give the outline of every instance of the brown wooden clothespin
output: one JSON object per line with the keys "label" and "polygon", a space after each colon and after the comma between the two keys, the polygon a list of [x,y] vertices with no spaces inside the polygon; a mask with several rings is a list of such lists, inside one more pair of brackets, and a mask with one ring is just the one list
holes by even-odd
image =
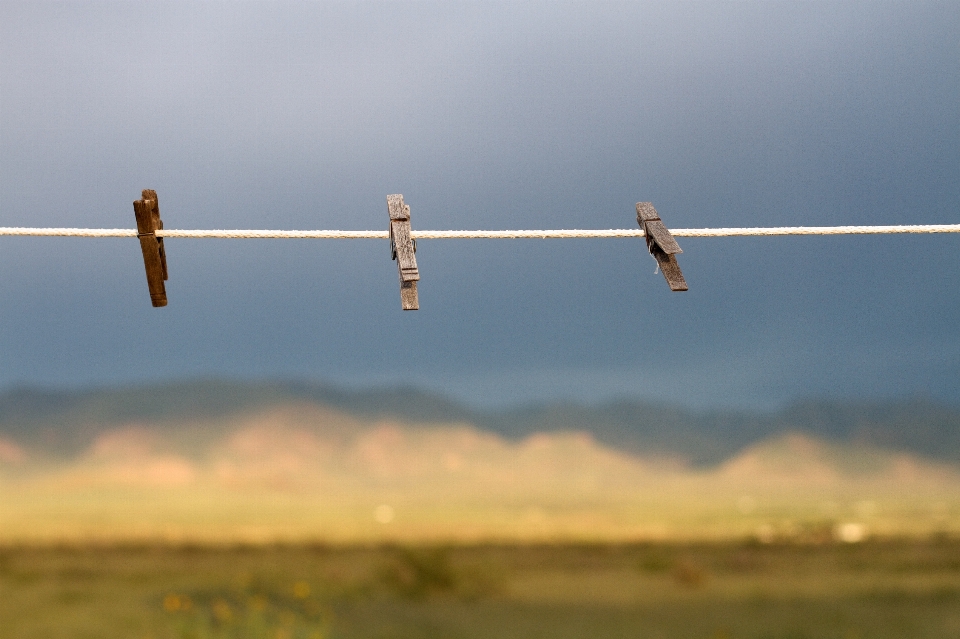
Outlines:
{"label": "brown wooden clothespin", "polygon": [[141,246],[152,304],[155,307],[162,307],[167,305],[167,300],[164,282],[168,277],[164,246],[162,237],[157,237],[155,231],[164,228],[160,216],[157,193],[150,189],[144,189],[142,193],[142,199],[133,202],[138,230],[138,236]]}
{"label": "brown wooden clothespin", "polygon": [[419,310],[417,287],[417,282],[420,278],[415,256],[416,244],[411,236],[410,207],[404,203],[402,194],[387,195],[387,205],[390,222],[389,233],[391,247],[392,259],[397,261],[400,281],[400,289],[402,306],[403,310]]}
{"label": "brown wooden clothespin", "polygon": [[637,202],[636,207],[638,224],[643,229],[647,246],[650,253],[656,260],[666,280],[672,291],[687,291],[688,287],[674,254],[683,253],[677,242],[668,229],[664,225],[652,203],[648,202]]}

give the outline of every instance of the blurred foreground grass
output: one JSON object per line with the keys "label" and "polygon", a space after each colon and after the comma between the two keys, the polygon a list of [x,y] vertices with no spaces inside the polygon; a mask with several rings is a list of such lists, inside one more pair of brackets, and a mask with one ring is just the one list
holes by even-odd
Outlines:
{"label": "blurred foreground grass", "polygon": [[923,541],[870,541],[858,544],[762,544],[758,543],[429,547],[248,546],[235,548],[150,546],[4,547],[0,552],[0,639],[127,637],[140,639],[223,638],[316,639],[322,638],[595,637],[813,638],[960,637],[960,542],[943,538]]}

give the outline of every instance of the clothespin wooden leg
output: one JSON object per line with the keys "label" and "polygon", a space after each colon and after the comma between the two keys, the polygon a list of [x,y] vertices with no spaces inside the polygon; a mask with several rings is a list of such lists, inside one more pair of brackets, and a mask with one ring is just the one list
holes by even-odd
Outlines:
{"label": "clothespin wooden leg", "polygon": [[675,256],[682,252],[676,240],[662,222],[656,210],[650,202],[637,202],[636,207],[638,224],[643,229],[648,250],[655,258],[659,267],[672,291],[687,291],[688,288]]}
{"label": "clothespin wooden leg", "polygon": [[400,283],[402,310],[419,310],[417,283],[420,278],[415,256],[416,245],[411,236],[410,207],[404,203],[402,194],[387,195],[387,204],[390,223],[389,229],[392,258],[397,261]]}
{"label": "clothespin wooden leg", "polygon": [[133,202],[138,230],[138,236],[141,246],[152,304],[155,307],[162,307],[167,305],[167,300],[164,282],[168,277],[164,246],[162,237],[158,238],[155,231],[164,228],[160,216],[157,193],[153,190],[148,189],[142,191],[142,199]]}

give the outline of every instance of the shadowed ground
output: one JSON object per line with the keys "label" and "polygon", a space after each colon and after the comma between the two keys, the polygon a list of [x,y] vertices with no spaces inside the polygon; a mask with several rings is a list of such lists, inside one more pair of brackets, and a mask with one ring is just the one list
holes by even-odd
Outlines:
{"label": "shadowed ground", "polygon": [[577,546],[385,547],[378,548],[276,547],[222,549],[155,547],[34,549],[7,547],[0,555],[0,637],[22,639],[72,637],[204,638],[435,637],[596,637],[815,638],[956,637],[960,632],[960,544],[944,540],[858,544],[783,545],[771,544]]}

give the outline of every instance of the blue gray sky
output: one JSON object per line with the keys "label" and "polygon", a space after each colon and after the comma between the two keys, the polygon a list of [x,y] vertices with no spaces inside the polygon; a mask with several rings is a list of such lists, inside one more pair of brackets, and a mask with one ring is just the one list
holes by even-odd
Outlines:
{"label": "blue gray sky", "polygon": [[[416,229],[633,228],[635,201],[652,201],[670,227],[960,223],[960,3],[743,2],[733,3],[405,3],[22,3],[0,3],[0,226],[133,227],[132,202],[143,188],[156,188],[167,228],[385,229],[387,193],[404,193]],[[480,404],[625,396],[701,406],[771,407],[802,397],[877,399],[921,395],[960,403],[960,235],[804,238],[683,239],[680,260],[691,291],[671,294],[639,240],[421,240],[420,312],[401,313],[396,272],[385,241],[168,240],[168,308],[151,308],[138,243],[130,239],[0,238],[0,388],[21,384],[75,387],[201,376],[315,379],[349,385],[416,384]]]}

